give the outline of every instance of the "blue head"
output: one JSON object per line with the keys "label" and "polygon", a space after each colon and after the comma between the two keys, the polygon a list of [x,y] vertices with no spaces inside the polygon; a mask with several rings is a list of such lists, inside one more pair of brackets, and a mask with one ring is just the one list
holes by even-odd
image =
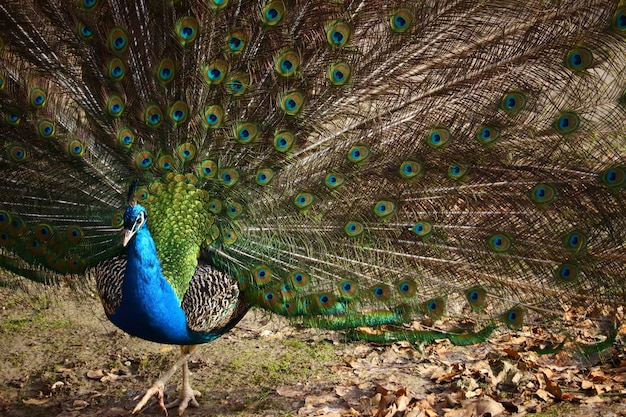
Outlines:
{"label": "blue head", "polygon": [[136,233],[141,229],[147,227],[147,212],[145,208],[139,204],[130,205],[125,211],[124,216],[124,231],[123,246],[126,246]]}

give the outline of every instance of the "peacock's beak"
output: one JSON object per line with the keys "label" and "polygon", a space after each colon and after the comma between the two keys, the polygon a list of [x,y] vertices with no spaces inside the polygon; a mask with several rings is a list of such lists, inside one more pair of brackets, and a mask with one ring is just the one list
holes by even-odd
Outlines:
{"label": "peacock's beak", "polygon": [[124,247],[126,246],[134,235],[136,231],[135,227],[131,229],[125,229],[124,231],[124,235],[122,243]]}

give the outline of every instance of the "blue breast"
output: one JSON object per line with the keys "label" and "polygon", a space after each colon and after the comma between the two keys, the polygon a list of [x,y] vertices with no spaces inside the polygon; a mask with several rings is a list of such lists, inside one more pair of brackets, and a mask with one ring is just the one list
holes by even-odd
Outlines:
{"label": "blue breast", "polygon": [[133,336],[160,343],[184,345],[205,343],[215,339],[219,335],[196,332],[188,328],[185,313],[181,307],[180,302],[173,289],[162,274],[161,266],[156,254],[156,249],[147,227],[142,227],[128,245],[127,264],[122,291],[121,303],[113,315],[108,316],[112,323]]}

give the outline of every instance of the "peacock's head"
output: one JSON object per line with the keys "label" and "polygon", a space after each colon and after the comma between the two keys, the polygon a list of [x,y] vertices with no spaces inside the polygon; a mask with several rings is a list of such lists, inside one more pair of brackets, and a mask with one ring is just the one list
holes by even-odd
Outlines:
{"label": "peacock's head", "polygon": [[125,210],[124,217],[124,231],[123,246],[126,246],[132,238],[141,228],[146,226],[147,222],[147,212],[145,208],[139,204],[135,204],[130,206]]}

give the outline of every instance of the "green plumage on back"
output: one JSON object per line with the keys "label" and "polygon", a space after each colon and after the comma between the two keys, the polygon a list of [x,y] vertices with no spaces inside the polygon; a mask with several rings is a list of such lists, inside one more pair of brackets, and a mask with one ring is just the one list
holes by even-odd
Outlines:
{"label": "green plumage on back", "polygon": [[198,180],[192,175],[185,176],[172,174],[168,176],[169,183],[154,182],[149,186],[150,192],[145,188],[139,188],[136,193],[135,198],[150,211],[150,226],[157,250],[157,254],[162,264],[164,275],[175,291],[181,301],[197,266],[201,248],[211,241],[211,227],[214,221],[214,215],[208,211],[208,195],[204,190],[196,188],[194,184]]}

